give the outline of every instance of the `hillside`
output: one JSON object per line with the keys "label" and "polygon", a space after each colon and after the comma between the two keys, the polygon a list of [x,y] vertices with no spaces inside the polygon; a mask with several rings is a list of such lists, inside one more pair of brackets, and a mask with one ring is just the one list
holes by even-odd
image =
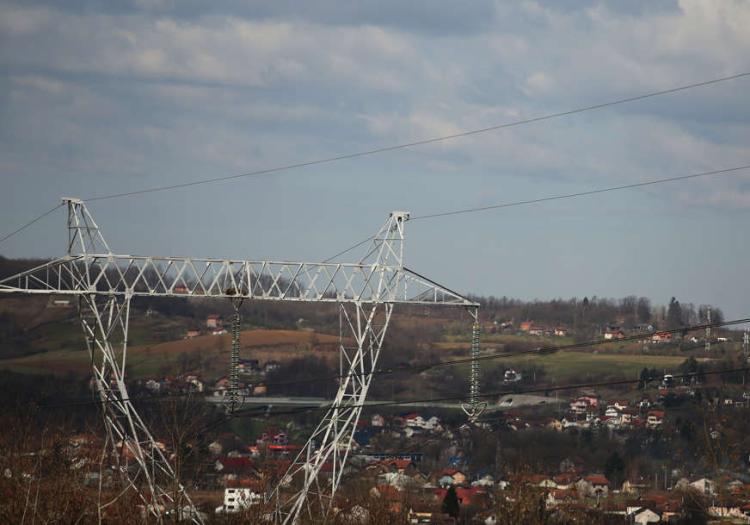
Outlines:
{"label": "hillside", "polygon": [[[225,374],[228,366],[231,341],[228,334],[214,336],[207,335],[147,345],[133,346],[128,349],[128,371],[131,377],[147,377],[177,373],[189,369],[198,369],[206,377],[217,377]],[[332,362],[337,359],[338,336],[307,331],[257,329],[241,332],[241,357],[246,359],[273,360],[281,362],[306,355],[313,354]],[[90,358],[86,351],[63,349],[0,360],[0,369],[29,373],[47,373],[85,375],[89,373]]]}

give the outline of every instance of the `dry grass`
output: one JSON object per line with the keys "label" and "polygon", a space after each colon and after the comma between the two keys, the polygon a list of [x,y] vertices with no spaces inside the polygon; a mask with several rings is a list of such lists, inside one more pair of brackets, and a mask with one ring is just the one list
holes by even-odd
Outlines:
{"label": "dry grass", "polygon": [[[202,361],[207,364],[206,371],[219,373],[225,369],[228,363],[231,341],[229,333],[219,336],[207,335],[189,339],[177,340],[151,345],[135,346],[128,349],[128,360],[131,372],[138,376],[152,376],[164,368],[174,373],[181,356],[195,354],[199,355]],[[241,335],[242,357],[258,359],[262,362],[271,360],[284,361],[311,354],[325,359],[332,363],[337,362],[338,336],[307,331],[281,330],[260,330],[243,331]],[[90,373],[90,358],[87,351],[56,350],[24,357],[8,359],[0,361],[0,368],[27,373],[45,373],[86,375]]]}

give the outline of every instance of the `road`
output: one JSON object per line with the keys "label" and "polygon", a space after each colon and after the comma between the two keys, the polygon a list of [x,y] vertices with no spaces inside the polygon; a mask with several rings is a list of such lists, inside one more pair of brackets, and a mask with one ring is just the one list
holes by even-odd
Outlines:
{"label": "road", "polygon": [[[256,406],[281,407],[301,407],[324,408],[329,406],[332,400],[318,397],[283,397],[279,396],[267,397],[251,397],[241,399],[241,406],[247,407]],[[493,403],[489,403],[487,409],[491,411],[549,404],[563,403],[564,401],[549,397],[537,396],[522,394],[514,395],[510,394]],[[438,402],[402,402],[390,400],[382,400],[370,399],[364,402],[365,406],[378,406],[385,403],[390,407],[419,408],[450,409],[457,410],[461,409],[461,403]],[[211,403],[221,404],[225,402],[224,396],[207,396],[206,400]]]}

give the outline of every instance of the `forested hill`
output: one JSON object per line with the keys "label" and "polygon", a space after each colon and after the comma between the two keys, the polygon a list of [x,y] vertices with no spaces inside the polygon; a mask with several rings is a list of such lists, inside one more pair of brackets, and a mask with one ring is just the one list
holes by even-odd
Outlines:
{"label": "forested hill", "polygon": [[[570,328],[603,327],[615,325],[625,328],[650,325],[656,328],[671,329],[700,324],[705,322],[707,305],[695,305],[691,303],[681,303],[673,296],[668,302],[667,306],[653,305],[649,298],[632,296],[619,299],[592,297],[527,301],[503,297],[499,298],[493,297],[469,296],[481,304],[485,315],[490,320],[518,323],[529,321],[550,327],[561,325]],[[713,322],[721,322],[724,317],[720,307],[711,306],[711,317]]]}
{"label": "forested hill", "polygon": [[0,279],[8,277],[48,262],[48,259],[10,259],[0,255]]}

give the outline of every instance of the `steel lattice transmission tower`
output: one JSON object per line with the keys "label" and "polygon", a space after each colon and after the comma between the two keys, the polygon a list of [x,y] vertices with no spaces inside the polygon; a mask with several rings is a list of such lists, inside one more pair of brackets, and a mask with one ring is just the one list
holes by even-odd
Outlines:
{"label": "steel lattice transmission tower", "polygon": [[[467,308],[475,320],[471,355],[478,355],[478,304],[403,266],[406,212],[393,212],[375,236],[367,253],[358,263],[311,263],[120,255],[112,252],[82,200],[66,197],[68,212],[68,255],[0,281],[0,294],[59,294],[77,297],[80,306],[81,322],[92,360],[94,380],[103,409],[107,444],[126,485],[138,492],[151,516],[161,522],[168,513],[200,522],[201,518],[165,456],[130,401],[125,383],[130,305],[134,297],[190,297],[231,299],[237,308],[242,300],[309,302],[337,304],[355,343],[350,349],[341,343],[342,375],[337,393],[327,412],[275,490],[266,497],[276,503],[276,521],[295,524],[301,515],[326,519],[351,449],[354,432],[373,378],[394,305],[437,305]],[[473,365],[468,414],[479,414],[478,367]],[[233,364],[239,349],[237,315],[233,327]],[[324,483],[319,475],[325,466],[332,476]]]}

